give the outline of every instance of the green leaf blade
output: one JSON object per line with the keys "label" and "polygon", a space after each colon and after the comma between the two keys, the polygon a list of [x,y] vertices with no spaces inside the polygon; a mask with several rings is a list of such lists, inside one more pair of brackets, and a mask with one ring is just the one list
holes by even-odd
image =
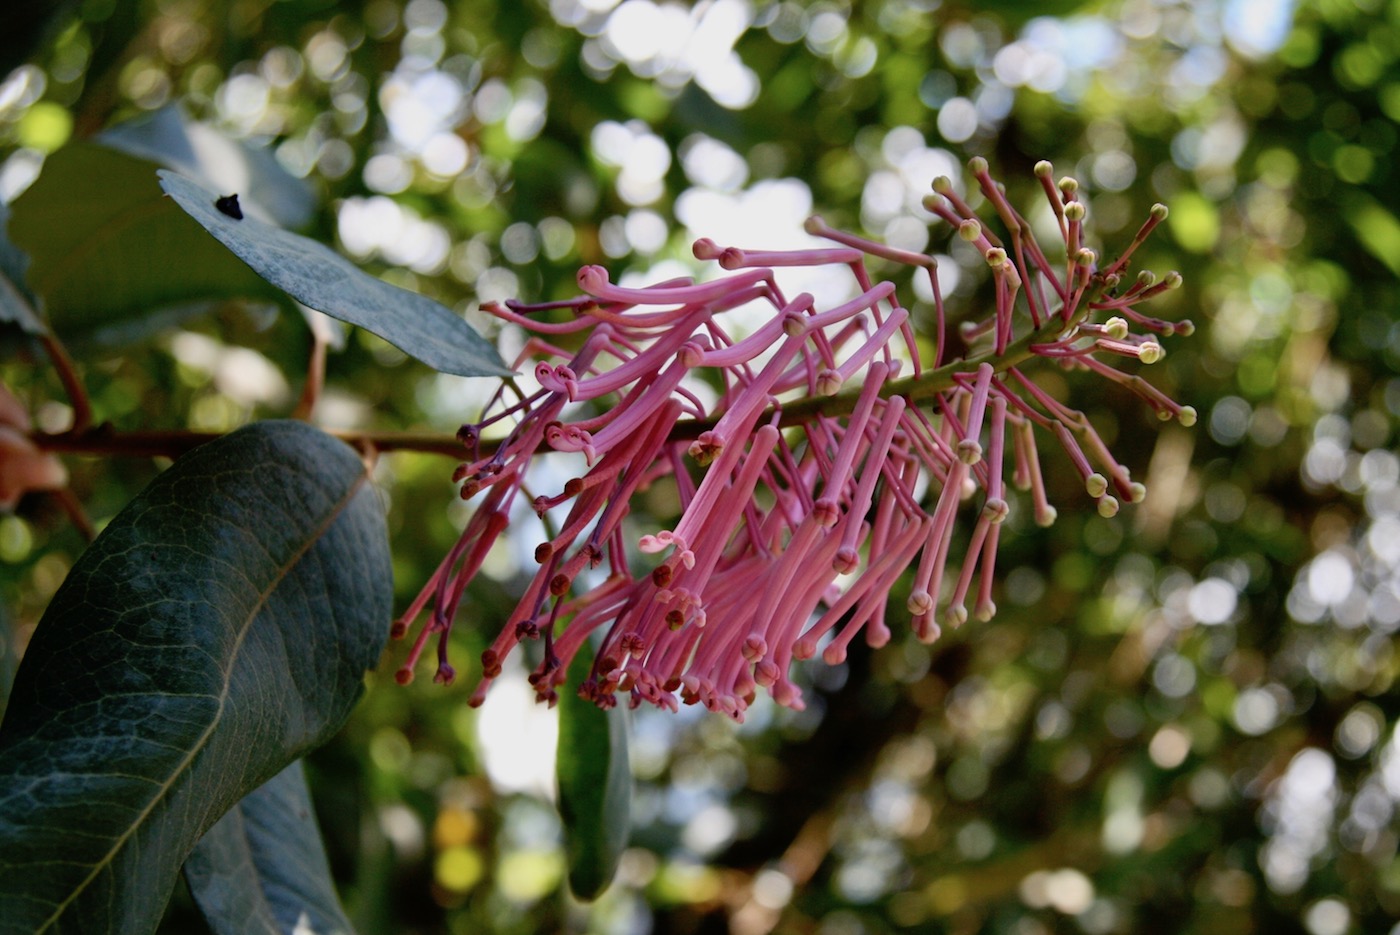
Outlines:
{"label": "green leaf blade", "polygon": [[465,376],[510,376],[494,347],[478,335],[465,321],[432,299],[392,285],[361,270],[323,244],[251,217],[236,219],[223,214],[215,205],[218,195],[173,172],[163,170],[158,173],[165,192],[214,237],[269,282],[303,304],[338,319],[369,330],[439,372]]}
{"label": "green leaf blade", "polygon": [[203,836],[183,868],[192,893],[215,935],[239,935],[256,929],[272,932],[290,932],[301,926],[324,935],[346,935],[354,930],[340,906],[313,812],[301,761],[297,761],[239,802]]}
{"label": "green leaf blade", "polygon": [[39,177],[11,206],[10,237],[29,256],[28,287],[42,300],[49,325],[72,345],[118,327],[140,333],[136,326],[150,318],[165,324],[182,316],[168,314],[174,308],[188,317],[207,311],[210,301],[237,299],[281,300],[278,292],[224,249],[199,234],[199,227],[164,196],[155,178],[156,164],[94,143],[76,143],[49,156]]}
{"label": "green leaf blade", "polygon": [[558,807],[564,830],[569,886],[575,896],[588,902],[598,897],[612,881],[630,836],[630,808],[632,793],[626,711],[620,707],[605,711],[578,695],[578,689],[586,677],[592,664],[591,653],[583,650],[574,658],[566,691],[560,693],[557,769]]}
{"label": "green leaf blade", "polygon": [[362,464],[347,446],[302,423],[257,423],[196,450],[159,477],[115,518],[77,563],[41,621],[20,666],[0,734],[0,932],[145,932],[157,925],[183,861],[209,826],[246,795],[333,734],[348,715],[384,644],[392,601],[384,515]]}

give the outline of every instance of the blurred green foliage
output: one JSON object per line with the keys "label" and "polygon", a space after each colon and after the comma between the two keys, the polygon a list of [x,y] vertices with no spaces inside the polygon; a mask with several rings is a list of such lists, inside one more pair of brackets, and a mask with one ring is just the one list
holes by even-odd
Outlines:
{"label": "blurred green foliage", "polygon": [[[347,730],[308,764],[335,871],[361,931],[434,932],[1082,932],[1388,932],[1400,911],[1400,756],[1394,632],[1400,627],[1400,320],[1400,192],[1394,168],[1400,105],[1400,3],[1366,0],[1280,2],[1139,0],[1045,7],[894,0],[653,5],[648,0],[164,2],[91,0],[0,87],[0,196],[12,200],[62,145],[173,102],[235,137],[268,145],[322,200],[309,231],[396,283],[434,295],[484,329],[483,298],[571,296],[580,263],[642,273],[686,263],[690,217],[740,216],[756,192],[802,193],[830,220],[951,257],[955,310],[985,299],[981,273],[905,202],[911,176],[947,157],[987,156],[1016,197],[1035,192],[1030,166],[1043,157],[1084,183],[1099,247],[1125,242],[1154,201],[1173,210],[1139,265],[1186,276],[1160,315],[1195,319],[1195,337],[1173,340],[1153,382],[1203,414],[1196,428],[1162,427],[1127,394],[1096,397],[1089,413],[1149,490],[1148,501],[1110,520],[1076,509],[1072,471],[1049,472],[1061,519],[1048,531],[1016,519],[1002,540],[1000,616],[925,647],[906,634],[839,667],[804,670],[811,707],[802,714],[761,709],[740,729],[714,718],[641,712],[633,722],[634,834],[617,883],[590,908],[566,898],[560,829],[538,780],[553,751],[552,716],[517,704],[509,673],[480,714],[466,708],[464,689],[392,684],[395,647]],[[223,429],[291,409],[309,345],[303,321],[225,308],[129,347],[90,350],[81,361],[98,417],[120,427]],[[332,360],[319,419],[328,424],[451,432],[480,401],[474,384],[429,373],[376,339],[356,333]],[[383,460],[400,607],[426,580],[463,520],[443,458],[404,454]],[[0,523],[8,646],[21,644],[83,543],[55,501],[34,495]],[[74,492],[99,526],[162,466],[147,461],[70,458]],[[505,553],[493,559],[454,638],[459,659],[475,659],[509,608],[519,563]],[[0,370],[46,428],[69,418],[60,385],[21,347]],[[253,393],[230,375],[249,352],[281,378]],[[200,924],[177,905],[170,932]],[[496,332],[509,361],[521,338]]]}

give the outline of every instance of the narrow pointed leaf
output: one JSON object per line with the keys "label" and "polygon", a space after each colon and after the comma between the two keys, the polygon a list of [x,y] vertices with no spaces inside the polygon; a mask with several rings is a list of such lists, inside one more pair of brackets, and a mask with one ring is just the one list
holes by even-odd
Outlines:
{"label": "narrow pointed leaf", "polygon": [[365,272],[319,242],[263,222],[251,216],[235,217],[218,208],[215,202],[234,193],[214,193],[188,179],[166,170],[159,172],[162,188],[195,220],[261,276],[303,304],[341,320],[365,328],[438,371],[465,376],[504,376],[510,373],[491,344],[477,334],[463,319],[432,299],[392,285]]}
{"label": "narrow pointed leaf", "polygon": [[558,705],[559,729],[557,764],[558,807],[564,830],[570,890],[582,900],[593,900],[610,885],[630,836],[630,806],[632,787],[628,748],[626,711],[620,707],[605,711],[577,695],[577,690],[586,677],[592,664],[591,653],[580,651],[571,667],[567,690],[562,691]]}
{"label": "narrow pointed leaf", "polygon": [[348,935],[353,929],[340,906],[313,811],[301,761],[297,761],[240,801],[203,836],[183,868],[191,891],[214,935],[240,935],[251,932],[286,933],[305,931],[325,935]]}
{"label": "narrow pointed leaf", "polygon": [[339,729],[362,690],[363,673],[375,663],[384,644],[391,605],[390,568],[382,507],[359,458],[346,446],[302,422],[257,423],[193,451],[156,479],[114,519],[76,563],[37,627],[19,668],[0,734],[0,932],[149,933],[158,923],[182,864],[204,832],[240,800]]}

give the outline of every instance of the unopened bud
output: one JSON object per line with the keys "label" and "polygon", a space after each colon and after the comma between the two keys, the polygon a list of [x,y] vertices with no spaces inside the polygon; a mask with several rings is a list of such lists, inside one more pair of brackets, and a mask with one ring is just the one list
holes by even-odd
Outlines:
{"label": "unopened bud", "polygon": [[1153,341],[1148,341],[1139,346],[1138,351],[1138,357],[1145,364],[1152,364],[1158,362],[1165,356],[1165,352],[1161,345]]}
{"label": "unopened bud", "polygon": [[1197,422],[1198,414],[1194,407],[1184,405],[1178,415],[1178,421],[1184,427],[1191,427]]}
{"label": "unopened bud", "polygon": [[988,163],[986,159],[980,156],[974,156],[969,161],[968,165],[969,169],[973,175],[980,175],[988,172]]}
{"label": "unopened bud", "polygon": [[1087,210],[1082,202],[1074,201],[1065,205],[1064,211],[1064,215],[1068,220],[1077,222],[1083,220],[1087,214]]}
{"label": "unopened bud", "polygon": [[1035,165],[1033,170],[1035,175],[1040,178],[1049,178],[1053,173],[1053,167],[1052,163],[1046,160],[1040,160]]}
{"label": "unopened bud", "polygon": [[934,192],[945,195],[953,191],[953,185],[951,179],[946,176],[937,176],[932,181],[932,188]]}
{"label": "unopened bud", "polygon": [[1099,514],[1105,518],[1110,518],[1116,515],[1119,511],[1119,502],[1115,497],[1109,496],[1104,496],[1098,499],[1097,507]]}
{"label": "unopened bud", "polygon": [[1168,207],[1164,204],[1160,203],[1155,203],[1150,210],[1150,215],[1152,219],[1160,222],[1168,217],[1169,211]]}
{"label": "unopened bud", "polygon": [[959,225],[958,236],[965,241],[970,242],[976,241],[982,235],[982,229],[980,223],[974,219],[966,219]]}
{"label": "unopened bud", "polygon": [[1103,497],[1107,491],[1108,485],[1107,479],[1100,473],[1095,472],[1089,475],[1085,481],[1085,487],[1089,496],[1097,499]]}
{"label": "unopened bud", "polygon": [[1118,340],[1126,338],[1129,332],[1129,326],[1126,320],[1120,317],[1115,316],[1108,319],[1104,324],[1105,332],[1111,337]]}

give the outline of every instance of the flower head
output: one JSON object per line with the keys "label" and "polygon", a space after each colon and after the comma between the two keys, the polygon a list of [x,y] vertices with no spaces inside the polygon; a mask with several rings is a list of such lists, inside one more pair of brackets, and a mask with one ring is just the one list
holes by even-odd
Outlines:
{"label": "flower head", "polygon": [[[994,615],[994,573],[1000,530],[1010,510],[1007,482],[1026,490],[1036,522],[1051,524],[1038,445],[1048,439],[1063,449],[1100,514],[1110,515],[1146,493],[1109,451],[1083,413],[1049,396],[1025,370],[1035,360],[1096,373],[1138,394],[1161,415],[1190,424],[1195,415],[1116,363],[1125,357],[1149,365],[1164,353],[1158,336],[1189,332],[1190,324],[1145,317],[1136,306],[1180,281],[1143,275],[1122,288],[1129,257],[1166,214],[1159,205],[1118,260],[1103,268],[1082,241],[1086,209],[1071,178],[1054,185],[1047,162],[1036,166],[1065,250],[1044,251],[978,158],[970,171],[1006,236],[1003,241],[940,177],[924,205],[981,251],[994,280],[996,301],[986,318],[961,324],[967,354],[954,360],[933,258],[869,241],[810,218],[806,229],[832,246],[767,253],[696,241],[696,258],[716,262],[727,274],[705,282],[668,281],[645,288],[620,287],[597,265],[579,271],[580,298],[558,304],[490,306],[491,312],[534,333],[520,362],[533,358],[537,390],[526,394],[507,382],[480,421],[462,428],[470,456],[455,474],[463,497],[479,503],[461,538],[394,629],[401,637],[430,604],[432,611],[399,675],[406,682],[432,633],[438,633],[439,680],[452,681],[445,642],[462,595],[525,489],[526,468],[542,452],[581,454],[580,475],[532,502],[539,513],[568,504],[561,527],[534,551],[539,566],[510,618],[482,659],[482,679],[471,700],[478,704],[507,656],[521,640],[543,640],[543,659],[530,678],[540,699],[552,703],[575,651],[590,637],[599,643],[583,694],[601,706],[647,702],[666,708],[698,703],[741,720],[760,688],[784,705],[801,708],[801,692],[788,677],[792,661],[817,655],[838,664],[855,637],[882,646],[902,619],[926,642],[948,627]],[[905,264],[927,275],[933,296],[932,354],[923,351],[892,283],[871,281],[868,257]],[[783,291],[781,269],[821,264],[849,268],[854,295],[832,301]],[[671,527],[635,531],[626,520],[636,492],[669,484],[682,507]],[[763,325],[741,337],[729,323],[738,308],[768,308]],[[488,453],[478,443],[484,429],[507,419],[509,434]],[[890,607],[891,586],[912,567],[908,601]],[[545,322],[533,316],[560,307],[573,313],[567,322]],[[958,524],[972,525],[966,549],[953,548]],[[569,334],[569,352],[550,342]]]}

